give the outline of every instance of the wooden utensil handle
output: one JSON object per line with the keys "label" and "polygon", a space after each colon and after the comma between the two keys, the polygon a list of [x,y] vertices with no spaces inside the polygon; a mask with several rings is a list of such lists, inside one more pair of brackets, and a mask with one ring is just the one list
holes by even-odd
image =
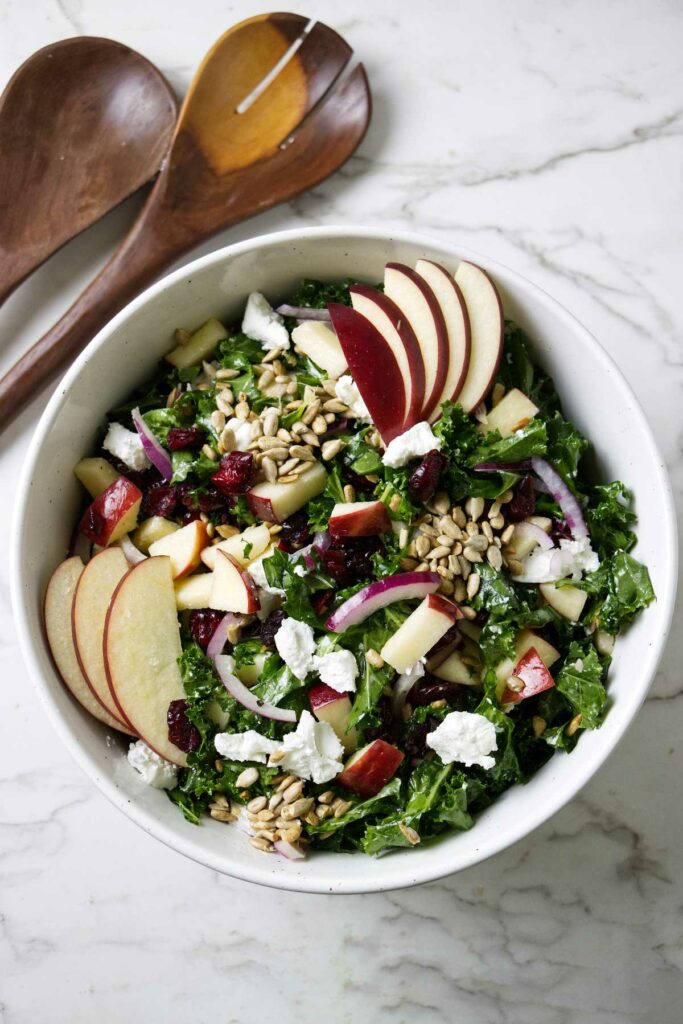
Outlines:
{"label": "wooden utensil handle", "polygon": [[164,220],[160,215],[164,197],[155,186],[144,208],[128,235],[100,273],[54,326],[23,355],[0,381],[0,430],[4,429],[36,394],[39,390],[57,375],[58,371],[71,361],[109,320],[197,240],[196,235],[186,234],[178,224],[179,218],[164,232]]}

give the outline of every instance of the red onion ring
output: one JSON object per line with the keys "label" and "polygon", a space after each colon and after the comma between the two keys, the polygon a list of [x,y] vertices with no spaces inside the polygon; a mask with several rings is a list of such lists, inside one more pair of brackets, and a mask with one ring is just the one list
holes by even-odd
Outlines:
{"label": "red onion ring", "polygon": [[562,478],[548,461],[535,455],[531,460],[531,464],[534,471],[540,479],[548,488],[553,498],[559,505],[571,534],[575,539],[589,536],[588,529],[578,501],[576,497]]}
{"label": "red onion ring", "polygon": [[165,481],[170,481],[173,474],[172,462],[168,453],[145,422],[138,407],[132,410],[132,421],[139,436],[146,454],[153,464],[158,470]]}
{"label": "red onion ring", "polygon": [[206,650],[207,656],[212,659],[222,654],[226,642],[229,629],[232,625],[241,625],[245,620],[245,616],[242,614],[227,612],[217,625],[212,635]]}

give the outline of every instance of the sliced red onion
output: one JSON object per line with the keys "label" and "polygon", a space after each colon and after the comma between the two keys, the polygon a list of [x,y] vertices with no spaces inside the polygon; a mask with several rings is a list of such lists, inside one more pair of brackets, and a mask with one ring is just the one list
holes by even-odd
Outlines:
{"label": "sliced red onion", "polygon": [[313,546],[320,554],[324,554],[329,549],[331,542],[331,536],[328,531],[315,532],[313,539]]}
{"label": "sliced red onion", "polygon": [[276,851],[286,859],[294,861],[305,859],[305,854],[301,847],[297,844],[293,844],[284,840],[276,840],[273,845]]}
{"label": "sliced red onion", "polygon": [[515,462],[485,462],[477,464],[473,467],[475,472],[505,472],[520,473],[525,471],[531,469],[531,460],[522,460]]}
{"label": "sliced red onion", "polygon": [[93,543],[82,533],[77,530],[72,542],[70,552],[71,556],[75,556],[80,557],[81,561],[86,565],[90,560],[93,553]]}
{"label": "sliced red onion", "polygon": [[138,407],[132,410],[132,420],[143,446],[145,452],[150,460],[160,473],[164,480],[170,481],[173,474],[172,462],[168,453],[145,422]]}
{"label": "sliced red onion", "polygon": [[542,550],[547,550],[553,547],[553,542],[551,538],[542,528],[535,524],[525,521],[515,524],[514,536],[525,539],[533,540]]}
{"label": "sliced red onion", "polygon": [[119,545],[127,561],[131,566],[139,563],[149,557],[144,554],[133,544],[128,535],[126,535],[119,541]]}
{"label": "sliced red onion", "polygon": [[548,487],[551,494],[560,507],[570,531],[575,539],[589,536],[588,529],[578,501],[565,482],[549,462],[535,455],[531,460],[531,464],[534,471],[544,484]]}
{"label": "sliced red onion", "polygon": [[227,639],[228,631],[232,625],[240,625],[244,622],[246,617],[242,614],[227,612],[220,621],[215,629],[207,646],[206,651],[208,657],[213,659],[222,654]]}
{"label": "sliced red onion", "polygon": [[402,720],[403,709],[405,705],[408,694],[415,684],[416,680],[414,675],[410,674],[403,674],[397,679],[394,685],[392,697],[392,713],[394,718],[398,720]]}
{"label": "sliced red onion", "polygon": [[293,306],[286,304],[282,304],[275,310],[279,315],[297,319],[301,321],[308,321],[313,320],[327,323],[331,322],[331,318],[327,309],[316,309],[308,307]]}
{"label": "sliced red onion", "polygon": [[230,656],[219,654],[213,660],[221,681],[230,695],[248,710],[262,717],[292,724],[296,723],[296,713],[292,710],[284,709],[268,703],[262,700],[253,692],[246,687],[232,672],[233,660]]}
{"label": "sliced red onion", "polygon": [[400,600],[422,598],[437,591],[442,580],[438,574],[429,572],[408,572],[389,577],[369,584],[343,603],[326,622],[326,628],[333,632],[341,633],[351,626],[363,621],[376,611]]}

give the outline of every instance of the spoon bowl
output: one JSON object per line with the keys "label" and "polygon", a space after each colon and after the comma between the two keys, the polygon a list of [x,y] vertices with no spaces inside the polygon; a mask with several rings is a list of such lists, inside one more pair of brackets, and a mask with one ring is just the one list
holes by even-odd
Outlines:
{"label": "spoon bowl", "polygon": [[111,40],[92,37],[78,37],[58,42],[38,51],[15,72],[0,99],[0,303],[35,269],[60,247],[95,222],[156,175],[169,146],[177,114],[175,98],[167,82],[152,64],[128,47]]}

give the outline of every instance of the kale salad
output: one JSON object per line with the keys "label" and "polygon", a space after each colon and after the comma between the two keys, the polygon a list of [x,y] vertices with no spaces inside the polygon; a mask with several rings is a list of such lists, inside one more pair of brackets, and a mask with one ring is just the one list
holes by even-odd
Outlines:
{"label": "kale salad", "polygon": [[45,627],[57,667],[75,698],[104,724],[131,737],[128,760],[143,782],[164,789],[190,824],[213,822],[243,829],[254,849],[296,860],[319,850],[382,854],[476,826],[477,814],[513,785],[524,783],[553,756],[567,756],[609,714],[609,669],[616,636],[655,598],[647,569],[633,557],[635,514],[626,484],[594,481],[590,443],[565,417],[553,382],[534,362],[523,330],[504,318],[495,284],[481,268],[462,262],[454,273],[422,259],[415,268],[389,263],[382,285],[306,280],[275,309],[261,293],[250,294],[237,324],[211,319],[193,332],[181,329],[156,375],[110,415],[99,450],[74,468],[87,496],[70,554],[49,581]]}

